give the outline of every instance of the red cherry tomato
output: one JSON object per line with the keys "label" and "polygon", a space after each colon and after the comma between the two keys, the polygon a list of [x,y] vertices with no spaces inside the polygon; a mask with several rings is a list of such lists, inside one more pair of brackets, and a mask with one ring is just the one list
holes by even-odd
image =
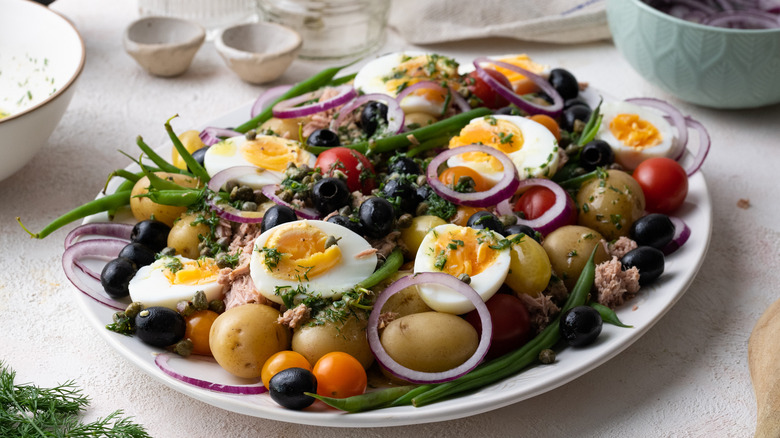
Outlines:
{"label": "red cherry tomato", "polygon": [[315,166],[321,169],[324,176],[331,176],[338,171],[343,172],[347,177],[347,185],[350,191],[360,191],[364,194],[369,194],[376,187],[376,178],[373,166],[367,158],[359,152],[345,147],[335,147],[322,152],[317,158]]}
{"label": "red cherry tomato", "polygon": [[[472,84],[468,87],[474,96],[481,100],[483,106],[492,109],[497,109],[508,105],[509,101],[499,94],[493,89],[473,71],[468,76],[467,84]],[[503,84],[511,90],[512,86],[509,80],[501,73],[493,69],[484,69],[488,74]]]}
{"label": "red cherry tomato", "polygon": [[681,165],[671,158],[651,158],[642,162],[633,172],[633,177],[639,184],[644,194],[646,203],[646,211],[653,213],[671,214],[683,204],[688,192],[688,175]]}
{"label": "red cherry tomato", "polygon": [[[513,295],[502,293],[498,293],[485,302],[493,322],[493,331],[491,339],[491,346],[485,358],[489,359],[496,358],[519,348],[529,341],[531,337],[531,329],[528,311],[523,303]],[[481,334],[482,328],[478,313],[474,310],[465,315],[465,319]]]}
{"label": "red cherry tomato", "polygon": [[519,212],[523,212],[525,219],[532,220],[539,217],[555,204],[555,194],[548,188],[540,186],[534,186],[525,191],[516,202],[514,207],[514,211]]}

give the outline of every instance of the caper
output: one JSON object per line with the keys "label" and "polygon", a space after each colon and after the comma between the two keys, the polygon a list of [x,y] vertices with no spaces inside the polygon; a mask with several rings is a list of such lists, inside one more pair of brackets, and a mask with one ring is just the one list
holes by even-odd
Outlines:
{"label": "caper", "polygon": [[204,291],[200,290],[195,293],[193,297],[192,302],[196,310],[204,310],[208,309],[208,301]]}
{"label": "caper", "polygon": [[119,311],[121,312],[116,312],[112,315],[112,319],[115,323],[127,318],[126,314],[127,313]]}
{"label": "caper", "polygon": [[143,310],[144,306],[141,302],[133,302],[129,304],[124,313],[128,318],[135,318],[136,315],[142,310]]}
{"label": "caper", "polygon": [[289,202],[293,200],[294,194],[291,190],[284,190],[278,194],[279,198],[283,201],[285,202]]}
{"label": "caper", "polygon": [[326,241],[325,246],[326,249],[334,245],[337,245],[339,240],[342,238],[340,237],[336,237],[331,235],[330,237],[329,235]]}
{"label": "caper", "polygon": [[471,282],[471,278],[468,274],[464,273],[463,273],[458,276],[458,280],[466,284],[470,284]]}
{"label": "caper", "polygon": [[253,193],[253,198],[252,200],[258,205],[266,202],[270,200],[269,199],[262,191],[263,190],[254,190]]}
{"label": "caper", "polygon": [[177,354],[183,357],[189,357],[192,353],[193,347],[194,347],[192,342],[189,338],[185,338],[176,343],[174,347],[173,346],[173,351]]}
{"label": "caper", "polygon": [[318,181],[323,178],[323,175],[319,173],[314,173],[310,176],[312,177],[312,181],[314,182]]}
{"label": "caper", "polygon": [[426,215],[427,212],[429,208],[429,204],[424,201],[419,203],[415,211],[415,215],[417,216],[421,216]]}
{"label": "caper", "polygon": [[225,312],[226,308],[224,301],[220,299],[216,299],[209,302],[208,309],[215,312],[216,313],[220,314]]}
{"label": "caper", "polygon": [[230,267],[232,267],[232,263],[231,263],[229,254],[225,252],[219,252],[215,257],[215,261],[216,263],[218,268],[222,269]]}
{"label": "caper", "polygon": [[417,177],[416,182],[417,186],[422,186],[426,184],[427,182],[427,178],[425,175],[421,175]]}
{"label": "caper", "polygon": [[257,133],[255,129],[251,129],[245,133],[245,139],[251,141],[256,139]]}
{"label": "caper", "polygon": [[307,175],[302,178],[301,183],[307,185],[311,184],[312,180],[312,176],[311,175]]}
{"label": "caper", "polygon": [[412,225],[413,217],[413,216],[407,213],[403,213],[397,220],[397,226],[400,228],[407,228]]}
{"label": "caper", "polygon": [[555,352],[551,349],[543,349],[539,354],[539,361],[544,364],[550,364],[555,362],[556,356]]}
{"label": "caper", "polygon": [[246,201],[241,204],[241,210],[250,212],[257,211],[258,206],[256,202],[250,201]]}
{"label": "caper", "polygon": [[182,316],[186,317],[190,315],[195,312],[195,308],[191,301],[187,300],[182,300],[177,302],[176,309]]}

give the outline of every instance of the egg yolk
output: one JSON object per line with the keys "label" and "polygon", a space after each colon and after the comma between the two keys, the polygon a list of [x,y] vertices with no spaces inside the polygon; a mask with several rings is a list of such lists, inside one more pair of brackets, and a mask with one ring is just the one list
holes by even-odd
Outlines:
{"label": "egg yolk", "polygon": [[[499,61],[514,65],[520,67],[533,73],[540,73],[544,70],[544,66],[533,62],[527,55],[522,54],[512,57],[499,59]],[[495,66],[495,69],[506,76],[510,83],[514,84],[525,79],[525,76],[512,70],[501,67]]]}
{"label": "egg yolk", "polygon": [[[508,155],[521,149],[524,142],[524,138],[522,132],[518,126],[506,120],[493,118],[485,118],[470,123],[462,129],[459,135],[454,137],[450,140],[449,147],[453,148],[473,144],[481,144],[492,147]],[[461,154],[462,159],[468,162],[481,163],[487,161],[492,169],[496,171],[503,171],[503,165],[497,159],[482,152],[470,152]]]}
{"label": "egg yolk", "polygon": [[[444,57],[437,55],[422,55],[410,58],[399,64],[393,71],[392,75],[384,79],[388,94],[393,95],[397,95],[405,88],[422,81],[431,80],[446,80],[457,76],[457,64],[450,58]],[[439,103],[443,103],[447,97],[438,90],[430,89],[420,89],[411,93],[411,95],[420,96],[430,102]]]}
{"label": "egg yolk", "polygon": [[432,254],[434,258],[434,267],[441,271],[457,277],[464,273],[472,277],[482,272],[488,267],[493,265],[498,255],[499,251],[490,247],[498,242],[490,233],[484,231],[466,227],[462,227],[457,230],[453,230],[441,233],[437,237],[432,247]]}
{"label": "egg yolk", "polygon": [[[312,279],[328,271],[342,260],[342,252],[337,244],[325,248],[329,236],[319,229],[309,224],[301,222],[296,222],[276,227],[270,234],[266,243],[264,254],[264,263],[275,278],[292,281],[303,281]],[[269,249],[275,250],[279,257],[273,258]]]}
{"label": "egg yolk", "polygon": [[619,114],[612,119],[609,125],[609,128],[613,135],[624,145],[639,150],[655,146],[662,142],[662,137],[658,129],[648,121],[640,118],[638,114]]}
{"label": "egg yolk", "polygon": [[219,268],[213,258],[200,258],[202,259],[184,261],[167,263],[163,265],[165,268],[163,272],[171,285],[199,285],[212,283],[216,282],[219,274]]}
{"label": "egg yolk", "polygon": [[306,162],[306,152],[299,147],[293,142],[277,137],[263,136],[253,140],[248,140],[241,145],[240,151],[244,159],[254,165],[264,169],[281,172],[285,170],[289,162],[300,164]]}

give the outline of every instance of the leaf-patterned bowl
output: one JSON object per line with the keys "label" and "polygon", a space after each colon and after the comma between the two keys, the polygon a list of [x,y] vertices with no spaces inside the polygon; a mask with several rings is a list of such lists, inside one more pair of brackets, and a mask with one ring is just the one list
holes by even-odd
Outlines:
{"label": "leaf-patterned bowl", "polygon": [[749,30],[722,28],[702,25],[677,18],[650,7],[641,0],[607,0],[607,18],[615,45],[632,67],[648,81],[684,101],[708,107],[730,109],[757,107],[780,103],[780,29],[762,30]]}

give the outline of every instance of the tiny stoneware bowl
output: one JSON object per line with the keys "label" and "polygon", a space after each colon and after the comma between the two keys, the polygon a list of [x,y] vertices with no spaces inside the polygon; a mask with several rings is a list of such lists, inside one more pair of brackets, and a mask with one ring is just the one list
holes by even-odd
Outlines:
{"label": "tiny stoneware bowl", "polygon": [[205,40],[205,29],[197,23],[182,19],[170,17],[160,17],[152,16],[137,20],[128,27],[124,35],[124,48],[136,61],[143,68],[152,75],[164,77],[171,77],[180,75],[188,69],[195,55]]}
{"label": "tiny stoneware bowl", "polygon": [[261,22],[238,25],[226,28],[215,38],[215,47],[227,66],[243,80],[253,84],[260,84],[272,81],[281,76],[294,60],[302,45],[302,39],[298,33],[290,28],[279,24],[267,22]]}
{"label": "tiny stoneware bowl", "polygon": [[76,90],[76,83],[84,67],[86,56],[84,43],[78,31],[68,19],[40,4],[24,0],[0,0],[0,84],[0,181],[5,179],[23,167],[39,152],[61,120]]}
{"label": "tiny stoneware bowl", "polygon": [[777,76],[780,71],[780,29],[764,29],[756,30],[724,28],[703,25],[683,20],[664,13],[646,4],[641,0],[607,0],[607,18],[615,45],[634,70],[651,83],[682,100],[703,106],[722,109],[752,108],[780,103],[780,81]]}

